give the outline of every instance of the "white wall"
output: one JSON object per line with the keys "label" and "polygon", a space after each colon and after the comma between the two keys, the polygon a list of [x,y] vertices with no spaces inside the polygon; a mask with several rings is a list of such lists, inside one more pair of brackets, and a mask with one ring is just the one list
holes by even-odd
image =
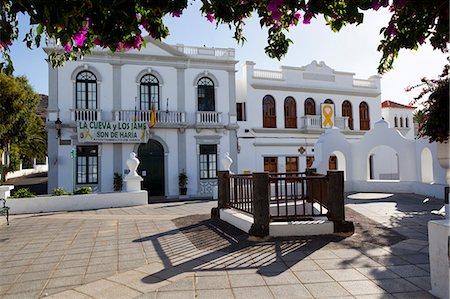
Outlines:
{"label": "white wall", "polygon": [[[328,167],[328,157],[335,151],[340,151],[345,156],[347,164],[346,185],[346,191],[355,191],[368,192],[373,191],[380,192],[388,190],[391,192],[412,192],[442,198],[444,187],[446,183],[445,169],[442,168],[436,158],[437,147],[435,143],[429,144],[427,140],[409,140],[405,138],[395,129],[389,128],[386,121],[380,120],[375,125],[374,129],[366,133],[364,137],[358,142],[351,143],[346,140],[344,135],[337,129],[331,129],[322,134],[315,146],[315,160],[313,167],[317,168],[319,173],[325,173]],[[384,151],[392,155],[393,150],[399,154],[399,181],[369,180],[369,165],[368,158],[374,149],[381,148],[381,146],[388,147],[392,150]],[[421,154],[424,147],[429,148],[432,154],[433,172],[433,183],[423,183],[421,177]],[[392,165],[388,165],[395,163],[388,157],[384,158],[388,166],[377,165],[378,174],[387,171],[395,172],[397,169]],[[379,151],[380,155],[383,151]]]}

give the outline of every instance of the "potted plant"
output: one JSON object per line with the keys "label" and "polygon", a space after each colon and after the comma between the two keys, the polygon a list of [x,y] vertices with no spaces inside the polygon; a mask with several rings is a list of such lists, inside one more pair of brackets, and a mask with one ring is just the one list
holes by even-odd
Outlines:
{"label": "potted plant", "polygon": [[180,195],[186,195],[187,193],[187,189],[188,177],[185,172],[184,169],[179,175],[178,180],[179,178],[179,191]]}

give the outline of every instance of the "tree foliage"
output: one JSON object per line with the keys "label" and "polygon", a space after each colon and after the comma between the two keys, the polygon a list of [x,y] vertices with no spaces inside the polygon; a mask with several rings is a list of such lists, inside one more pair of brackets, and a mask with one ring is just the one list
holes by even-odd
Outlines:
{"label": "tree foliage", "polygon": [[[47,150],[45,125],[43,121],[35,112],[40,100],[40,96],[34,92],[32,87],[28,84],[28,80],[24,77],[19,77],[15,78],[6,74],[0,73],[0,152],[10,152],[21,157],[36,158],[45,158]],[[14,165],[9,166],[14,167]]]}
{"label": "tree foliage", "polygon": [[[414,117],[418,124],[418,137],[428,137],[430,142],[434,141],[443,143],[448,141],[449,135],[449,113],[450,109],[449,104],[450,101],[449,96],[449,87],[450,77],[449,72],[450,68],[450,64],[447,64],[438,79],[432,79],[422,78],[420,83],[411,87],[407,87],[406,90],[409,91],[419,88],[423,88],[419,94],[411,103],[412,105],[417,104],[421,104],[423,108],[415,113]],[[427,99],[424,98],[428,95]]]}
{"label": "tree foliage", "polygon": [[[391,20],[381,30],[383,36],[377,49],[383,53],[377,70],[382,73],[392,68],[393,63],[401,49],[416,49],[428,39],[434,48],[446,52],[449,38],[449,2],[444,0],[423,1],[419,0],[263,0],[202,0],[201,13],[212,23],[229,25],[235,32],[234,37],[239,42],[246,41],[242,31],[246,18],[255,17],[260,20],[260,25],[269,29],[265,51],[270,57],[280,59],[286,54],[292,41],[285,35],[296,26],[306,26],[321,15],[334,32],[349,24],[361,24],[364,19],[364,11],[375,10],[385,7],[391,11]],[[52,1],[0,0],[0,47],[5,61],[0,67],[11,73],[13,68],[9,55],[9,46],[18,39],[18,13],[29,14],[31,27],[24,40],[29,48],[39,47],[42,35],[57,42],[63,50],[53,52],[49,59],[53,66],[60,66],[65,60],[74,59],[89,53],[96,46],[107,48],[114,52],[140,48],[146,44],[142,36],[146,31],[151,37],[159,40],[164,38],[169,34],[169,30],[162,21],[165,16],[179,17],[188,6],[188,0],[155,1],[143,0],[74,0]]]}

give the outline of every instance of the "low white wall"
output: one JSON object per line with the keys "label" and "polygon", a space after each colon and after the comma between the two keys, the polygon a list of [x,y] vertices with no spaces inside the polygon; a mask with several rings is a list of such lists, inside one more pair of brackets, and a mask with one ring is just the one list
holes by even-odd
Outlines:
{"label": "low white wall", "polygon": [[444,191],[445,185],[441,184],[424,183],[416,182],[409,182],[393,180],[370,180],[366,181],[356,181],[348,182],[344,187],[346,192],[386,192],[387,190],[391,193],[413,193],[430,197],[435,197],[440,199],[444,199]]}
{"label": "low white wall", "polygon": [[55,196],[41,196],[30,198],[7,198],[7,204],[10,208],[10,214],[21,214],[47,212],[66,211],[93,210],[92,209],[112,208],[133,206],[142,205],[146,205],[148,201],[147,191],[137,191],[133,192],[128,192],[106,193],[79,195]]}
{"label": "low white wall", "polygon": [[33,168],[29,169],[22,169],[17,171],[9,172],[6,175],[6,180],[10,179],[24,176],[38,173],[47,172],[48,170],[48,165],[37,165]]}

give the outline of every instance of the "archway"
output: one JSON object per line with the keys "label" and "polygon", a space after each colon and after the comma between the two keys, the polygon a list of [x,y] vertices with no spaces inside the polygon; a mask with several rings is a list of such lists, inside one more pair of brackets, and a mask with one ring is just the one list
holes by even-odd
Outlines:
{"label": "archway", "polygon": [[139,145],[138,152],[138,158],[140,162],[138,169],[138,173],[143,177],[142,188],[145,190],[147,190],[150,196],[164,196],[165,185],[164,176],[164,149],[162,145],[157,141],[151,138],[147,143]]}
{"label": "archway", "polygon": [[426,183],[430,183],[434,181],[433,169],[433,165],[432,154],[429,148],[424,148],[421,153],[421,178],[422,182]]}
{"label": "archway", "polygon": [[398,153],[391,147],[385,145],[381,145],[374,148],[369,152],[367,160],[368,170],[367,176],[369,180],[400,180],[399,158]]}
{"label": "archway", "polygon": [[[340,151],[333,151],[330,156],[329,159],[329,170],[333,170],[331,169],[342,171],[344,172],[344,180],[346,180],[346,159],[344,154]],[[332,161],[333,159],[334,161],[334,162]],[[332,164],[333,162],[334,164],[334,165]],[[334,168],[331,167],[334,166]]]}

